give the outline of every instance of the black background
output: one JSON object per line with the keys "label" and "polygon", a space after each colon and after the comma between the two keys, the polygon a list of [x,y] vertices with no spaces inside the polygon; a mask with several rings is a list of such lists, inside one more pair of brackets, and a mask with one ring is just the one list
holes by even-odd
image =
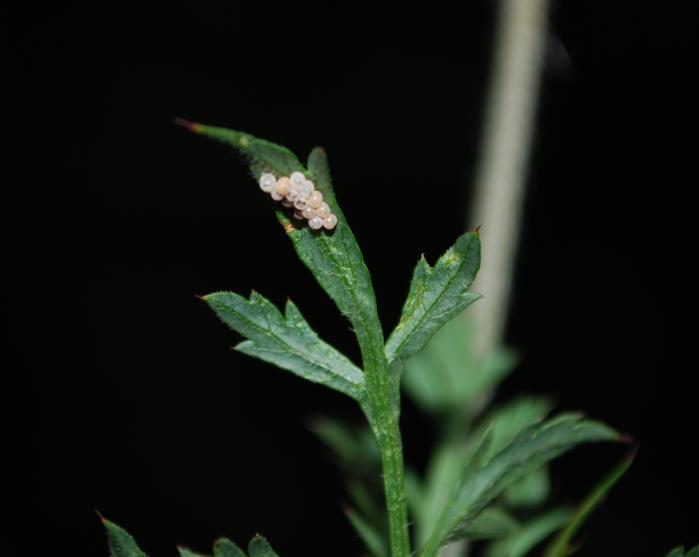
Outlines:
{"label": "black background", "polygon": [[[361,546],[342,516],[343,486],[329,454],[306,428],[310,415],[332,412],[359,421],[358,411],[340,396],[226,349],[236,340],[194,296],[223,288],[246,293],[253,287],[279,304],[291,296],[323,336],[357,359],[350,329],[301,265],[244,166],[222,148],[171,126],[173,115],[240,129],[282,144],[303,155],[318,143],[327,148],[340,200],[372,270],[385,329],[396,323],[413,264],[421,252],[433,261],[463,229],[481,119],[495,15],[490,1],[472,1],[458,7],[436,1],[421,7],[372,3],[206,3],[25,5],[17,12],[4,8],[7,102],[3,140],[10,176],[1,189],[7,349],[3,351],[7,440],[8,488],[17,488],[11,554],[88,556],[107,555],[95,508],[132,531],[151,555],[174,555],[175,542],[206,551],[216,536],[227,535],[243,543],[257,530],[267,535],[282,555],[355,555]],[[696,70],[696,19],[684,3],[558,2],[553,12],[508,341],[522,353],[522,364],[501,389],[502,400],[518,392],[550,393],[562,409],[581,409],[633,435],[641,445],[637,463],[588,525],[583,555],[661,555],[673,545],[697,542],[696,414],[690,357],[694,294],[687,271],[697,252],[692,236],[695,213],[697,97],[690,78]],[[624,452],[619,447],[586,447],[555,464],[555,501],[577,501]],[[403,423],[408,461],[423,466],[432,429],[425,417],[406,402]]]}

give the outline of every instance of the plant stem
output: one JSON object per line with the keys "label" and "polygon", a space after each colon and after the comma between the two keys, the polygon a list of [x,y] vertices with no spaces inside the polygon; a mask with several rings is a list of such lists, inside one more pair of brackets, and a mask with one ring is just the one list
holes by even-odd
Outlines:
{"label": "plant stem", "polygon": [[477,292],[480,286],[485,295],[469,314],[478,327],[477,349],[480,354],[488,354],[501,342],[506,322],[517,247],[532,139],[534,128],[545,40],[547,18],[550,0],[500,0],[498,8],[498,26],[493,68],[486,105],[486,112],[469,227],[482,224],[484,229],[481,239],[485,255],[474,288]]}
{"label": "plant stem", "polygon": [[410,557],[410,541],[408,525],[408,515],[404,479],[404,466],[402,442],[399,424],[400,396],[398,383],[390,371],[383,349],[383,335],[379,327],[378,334],[371,335],[378,330],[372,326],[368,335],[357,334],[363,358],[366,390],[366,399],[362,406],[376,439],[380,450],[386,506],[388,517],[391,552],[392,557]]}
{"label": "plant stem", "polygon": [[410,544],[408,526],[408,517],[404,483],[404,468],[401,436],[397,420],[391,419],[374,428],[381,454],[386,505],[388,515],[391,550],[392,557],[408,557],[410,553]]}

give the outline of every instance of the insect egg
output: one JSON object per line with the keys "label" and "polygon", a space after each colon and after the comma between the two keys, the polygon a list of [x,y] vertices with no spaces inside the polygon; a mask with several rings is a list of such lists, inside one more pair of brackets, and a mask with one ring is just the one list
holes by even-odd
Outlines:
{"label": "insect egg", "polygon": [[304,175],[300,172],[296,171],[291,174],[290,179],[293,184],[297,186],[299,186],[303,185],[306,180]]}
{"label": "insect egg", "polygon": [[260,178],[259,183],[261,190],[267,193],[272,192],[275,187],[277,181],[274,175],[270,173],[263,173]]}
{"label": "insect egg", "polygon": [[305,199],[307,199],[315,190],[313,182],[309,180],[305,180],[303,184],[299,187]]}
{"label": "insect egg", "polygon": [[334,214],[330,214],[329,216],[324,219],[323,220],[323,225],[327,230],[331,230],[336,226],[337,222],[337,218]]}
{"label": "insect egg", "polygon": [[323,202],[317,209],[316,207],[316,213],[319,217],[323,219],[327,217],[331,214],[329,207],[327,203]]}
{"label": "insect egg", "polygon": [[323,198],[322,193],[316,190],[311,193],[307,202],[310,207],[317,208],[322,204]]}
{"label": "insect egg", "polygon": [[286,196],[290,190],[291,187],[291,183],[288,177],[282,177],[276,182],[275,191],[280,197]]}
{"label": "insect egg", "polygon": [[323,225],[323,219],[317,216],[314,216],[308,221],[309,227],[315,230],[320,229]]}

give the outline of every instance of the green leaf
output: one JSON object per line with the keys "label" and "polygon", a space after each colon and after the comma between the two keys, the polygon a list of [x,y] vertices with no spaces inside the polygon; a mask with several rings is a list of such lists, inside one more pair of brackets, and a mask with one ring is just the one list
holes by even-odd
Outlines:
{"label": "green leaf", "polygon": [[[471,433],[470,438],[475,439],[475,443],[462,442],[460,438],[447,439],[435,449],[428,465],[421,504],[413,509],[416,519],[416,531],[418,544],[426,543],[438,519],[464,476],[464,467],[470,460],[472,455],[478,448],[488,432],[490,442],[483,456],[485,463],[510,442],[523,428],[541,420],[550,411],[550,404],[546,399],[537,397],[525,397],[515,400],[490,412]],[[519,481],[528,480],[528,476]]]}
{"label": "green leaf", "polygon": [[[384,351],[384,338],[376,307],[376,300],[370,277],[358,245],[335,198],[324,150],[316,148],[309,154],[307,175],[311,178],[338,220],[333,231],[315,230],[299,221],[292,222],[283,206],[277,205],[276,215],[292,242],[299,258],[309,269],[317,281],[351,323],[361,351],[366,389],[340,374],[335,377],[325,371],[312,374],[313,379],[338,389],[357,399],[367,417],[381,450],[386,502],[390,512],[391,545],[395,553],[406,554],[409,550],[409,537],[403,488],[403,470],[402,451],[398,425],[399,395],[397,374],[390,374]],[[222,140],[249,157],[253,174],[257,178],[263,170],[269,170],[278,176],[288,174],[290,170],[304,171],[290,152],[280,147],[239,132],[179,121],[188,130]],[[289,363],[287,355],[280,357],[265,349],[264,355],[275,363]],[[298,373],[300,368],[306,373],[302,366],[293,365],[292,371]],[[246,350],[252,347],[243,343],[242,349]]]}
{"label": "green leaf", "polygon": [[217,540],[214,544],[214,557],[246,557],[245,553],[237,546],[231,541],[225,538],[222,538]]}
{"label": "green leaf", "polygon": [[582,502],[573,515],[567,525],[551,543],[544,554],[544,557],[564,557],[572,553],[571,542],[573,537],[584,523],[593,511],[602,503],[610,489],[617,483],[630,467],[635,457],[635,451],[627,456],[616,466],[611,471],[592,491]]}
{"label": "green leaf", "polygon": [[480,240],[477,232],[468,232],[459,237],[454,245],[446,251],[432,268],[423,257],[419,260],[415,268],[407,298],[403,308],[400,321],[387,341],[385,351],[389,364],[398,358],[407,358],[422,349],[437,330],[481,296],[467,291],[475,277],[480,265]]}
{"label": "green leaf", "polygon": [[[357,242],[335,198],[326,155],[323,149],[315,147],[309,155],[308,166],[310,176],[339,221],[332,234],[319,234],[305,227],[288,232],[298,256],[313,274],[317,281],[351,323],[361,351],[365,371],[376,376],[387,375],[387,364],[383,351],[384,336],[377,312],[375,295],[370,275]],[[397,397],[388,401],[396,413],[397,411]]]}
{"label": "green leaf", "polygon": [[536,546],[564,525],[572,514],[569,509],[561,508],[549,512],[522,525],[508,538],[494,542],[487,547],[484,557],[524,557]]}
{"label": "green leaf", "polygon": [[475,431],[476,436],[483,435],[487,428],[492,430],[492,441],[487,456],[487,461],[511,443],[514,438],[527,427],[540,422],[551,411],[551,402],[542,397],[521,397],[496,408],[483,418]]}
{"label": "green leaf", "polygon": [[198,553],[194,552],[187,548],[182,546],[178,546],[177,548],[180,555],[180,557],[208,557],[203,554]]}
{"label": "green leaf", "polygon": [[295,171],[304,171],[303,167],[294,154],[286,148],[243,132],[219,127],[209,126],[181,119],[175,119],[175,123],[194,133],[205,136],[223,143],[235,149],[247,158],[253,176],[257,180],[262,173],[271,172],[279,176],[288,176]]}
{"label": "green leaf", "polygon": [[675,548],[668,553],[667,557],[684,557],[684,548],[685,547],[682,546]]}
{"label": "green leaf", "polygon": [[698,545],[691,549],[687,552],[685,557],[699,557],[699,545]]}
{"label": "green leaf", "polygon": [[290,219],[288,213],[279,205],[276,211],[277,217],[290,238],[299,257],[312,273],[318,282],[352,324],[359,341],[363,356],[367,359],[367,333],[374,341],[383,343],[383,336],[377,314],[375,297],[370,276],[355,238],[335,198],[325,152],[317,147],[308,155],[308,172],[288,149],[239,131],[205,125],[176,119],[176,123],[195,133],[206,136],[225,143],[248,158],[253,177],[257,180],[262,173],[268,171],[278,176],[287,176],[296,170],[310,177],[338,219],[338,223],[332,232],[310,230],[308,226]]}
{"label": "green leaf", "polygon": [[141,550],[132,536],[126,530],[115,524],[100,516],[101,521],[105,527],[107,533],[108,545],[110,553],[110,557],[147,557],[146,553]]}
{"label": "green leaf", "polygon": [[355,511],[351,509],[347,509],[345,513],[348,519],[372,556],[375,557],[389,557],[389,550],[385,539],[371,524]]}
{"label": "green leaf", "polygon": [[406,391],[424,410],[434,413],[457,413],[472,416],[479,412],[487,401],[492,391],[501,380],[512,371],[515,363],[515,354],[511,351],[500,347],[484,357],[478,355],[475,346],[477,332],[465,312],[445,324],[430,340],[425,348],[408,359],[405,364],[405,370],[402,382]]}
{"label": "green leaf", "polygon": [[320,339],[307,323],[297,308],[291,301],[287,301],[285,317],[269,300],[254,292],[248,300],[236,294],[227,292],[220,292],[205,296],[204,300],[229,327],[249,339],[236,346],[236,350],[274,364],[308,380],[325,385],[349,395],[356,399],[362,399],[364,381],[362,372],[344,356]]}
{"label": "green leaf", "polygon": [[279,557],[265,538],[257,534],[250,542],[248,548],[249,557]]}
{"label": "green leaf", "polygon": [[469,448],[463,443],[455,442],[444,442],[434,449],[428,467],[424,484],[420,485],[416,477],[412,478],[413,485],[412,490],[414,494],[419,494],[419,500],[414,497],[409,501],[411,505],[411,511],[415,517],[415,533],[418,546],[426,543],[442,511],[452,496],[463,474],[464,468],[469,460]]}
{"label": "green leaf", "polygon": [[543,468],[533,472],[512,485],[505,491],[504,496],[506,503],[511,507],[532,507],[543,503],[547,498],[550,492],[550,482],[548,470]]}
{"label": "green leaf", "polygon": [[478,540],[496,539],[505,537],[511,535],[517,531],[518,525],[514,518],[502,509],[495,507],[484,509],[463,531],[454,532],[459,539]]}
{"label": "green leaf", "polygon": [[614,430],[601,423],[582,419],[581,416],[568,414],[528,427],[517,435],[512,442],[474,473],[466,473],[461,484],[444,510],[421,555],[423,557],[432,557],[442,545],[446,544],[459,532],[464,531],[477,515],[509,486],[563,453],[584,442],[618,440],[619,436]]}

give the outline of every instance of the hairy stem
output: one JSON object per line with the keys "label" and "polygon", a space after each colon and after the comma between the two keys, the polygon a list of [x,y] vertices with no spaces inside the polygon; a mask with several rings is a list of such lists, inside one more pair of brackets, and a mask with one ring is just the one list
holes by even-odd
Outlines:
{"label": "hairy stem", "polygon": [[383,337],[378,320],[372,324],[379,327],[370,326],[364,335],[356,331],[362,353],[365,374],[366,398],[362,405],[380,449],[386,505],[388,517],[391,552],[392,557],[410,557],[410,542],[408,526],[408,515],[404,481],[404,467],[402,441],[399,426],[399,392],[398,383],[390,373],[383,349]]}

